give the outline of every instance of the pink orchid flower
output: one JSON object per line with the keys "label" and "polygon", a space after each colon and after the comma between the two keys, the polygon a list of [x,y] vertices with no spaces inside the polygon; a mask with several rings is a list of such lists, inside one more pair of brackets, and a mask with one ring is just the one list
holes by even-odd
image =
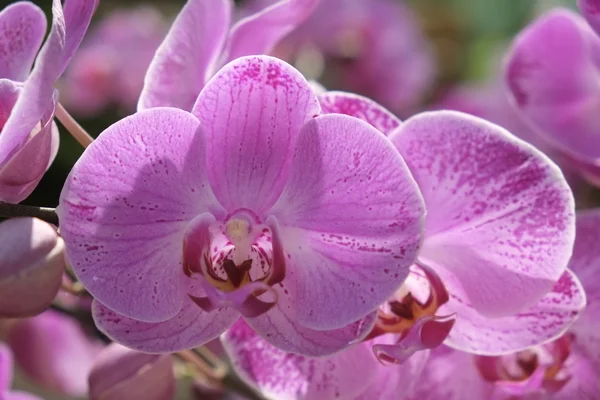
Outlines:
{"label": "pink orchid flower", "polygon": [[316,355],[332,354],[363,338],[372,328],[378,306],[394,293],[407,276],[421,243],[424,208],[420,192],[400,155],[381,132],[356,117],[324,113],[310,85],[300,73],[285,62],[268,56],[241,57],[223,67],[203,88],[191,112],[163,106],[142,111],[111,126],[86,150],[71,172],[62,191],[58,212],[68,257],[79,279],[96,299],[93,312],[97,326],[117,342],[144,352],[166,352],[199,346],[220,335],[242,315],[254,330],[274,345],[287,351]]}
{"label": "pink orchid flower", "polygon": [[309,16],[320,0],[281,0],[261,11],[245,18],[231,26],[233,4],[232,0],[189,0],[179,14],[151,63],[146,75],[144,87],[138,103],[138,110],[163,106],[176,107],[187,111],[191,111],[197,97],[209,79],[225,64],[241,56],[268,54],[281,39]]}
{"label": "pink orchid flower", "polygon": [[600,128],[600,90],[599,71],[600,37],[580,15],[565,9],[554,9],[541,16],[526,28],[517,36],[507,57],[505,78],[516,107],[547,143],[568,158],[587,179],[596,185],[600,184],[600,148],[597,133]]}
{"label": "pink orchid flower", "polygon": [[[46,31],[46,20],[42,11],[31,2],[18,2],[7,7],[0,14],[0,87],[0,201],[19,202],[23,200],[34,190],[56,155],[58,147],[58,130],[53,121],[55,109],[58,99],[54,85],[78,47],[84,35],[96,6],[97,0],[67,0],[63,9],[60,0],[53,0],[53,27],[48,38],[36,58],[41,43]],[[30,70],[35,57],[35,67]]]}
{"label": "pink orchid flower", "polygon": [[13,356],[10,348],[0,341],[0,399],[5,400],[41,400],[40,398],[32,394],[20,391],[10,391],[10,386],[13,379]]}
{"label": "pink orchid flower", "polygon": [[600,392],[598,377],[600,373],[600,282],[597,278],[600,268],[599,238],[600,210],[579,211],[577,218],[577,232],[574,252],[569,267],[579,278],[587,295],[587,306],[576,321],[565,334],[544,344],[497,357],[476,356],[448,348],[439,348],[432,352],[432,356],[416,389],[415,399],[425,400],[477,398],[502,399],[553,399],[560,400],[583,399],[597,399]]}

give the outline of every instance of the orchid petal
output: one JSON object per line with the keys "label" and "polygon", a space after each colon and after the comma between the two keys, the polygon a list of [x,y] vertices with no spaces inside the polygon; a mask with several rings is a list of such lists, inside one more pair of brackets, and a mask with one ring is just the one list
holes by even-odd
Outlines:
{"label": "orchid petal", "polygon": [[14,365],[13,355],[9,347],[3,343],[0,342],[0,394],[3,393],[9,389],[12,383],[13,375],[13,363]]}
{"label": "orchid petal", "polygon": [[283,0],[237,22],[232,28],[229,36],[226,54],[226,63],[244,56],[265,54],[270,53],[277,43],[298,26],[311,14],[320,0]]}
{"label": "orchid petal", "polygon": [[43,400],[41,398],[30,393],[18,391],[11,391],[13,392],[9,392],[2,394],[2,400]]}
{"label": "orchid petal", "polygon": [[0,166],[4,166],[8,161],[24,144],[28,139],[30,134],[48,110],[53,108],[54,85],[77,49],[86,31],[97,4],[97,0],[67,0],[63,11],[60,0],[53,0],[53,26],[46,42],[38,55],[34,68],[26,82],[18,99],[0,135]]}
{"label": "orchid petal", "polygon": [[598,33],[600,33],[600,2],[597,0],[577,0],[577,4],[582,14],[594,30]]}
{"label": "orchid petal", "polygon": [[339,329],[326,331],[316,331],[298,324],[296,315],[298,308],[295,301],[294,290],[289,278],[281,284],[273,287],[278,295],[277,305],[266,313],[255,318],[246,318],[247,324],[257,333],[272,345],[283,351],[318,357],[332,354],[345,349],[366,337],[374,325],[376,312],[371,313],[364,318]]}
{"label": "orchid petal", "polygon": [[268,397],[284,400],[327,400],[335,398],[351,399],[366,389],[383,366],[378,363],[372,353],[368,342],[359,344],[333,356],[318,358],[312,358],[285,352],[267,343],[244,322],[240,320],[229,329],[222,337],[223,344],[236,370],[242,379]]}
{"label": "orchid petal", "polygon": [[[92,307],[92,312],[96,325],[102,332],[115,341],[132,349],[148,353],[159,353],[174,352],[200,346],[219,336],[239,318],[239,313],[233,308],[221,308],[208,313],[204,311],[194,303],[191,299],[187,298],[178,314],[171,319],[156,323],[149,323],[131,319],[116,313],[94,299]],[[198,297],[204,295],[198,284],[189,289]]]}
{"label": "orchid petal", "polygon": [[15,3],[3,9],[0,13],[0,78],[5,78],[17,81],[25,81],[31,69],[33,62],[43,40],[46,30],[47,23],[45,15],[41,9],[33,3],[24,1]]}
{"label": "orchid petal", "polygon": [[598,379],[598,368],[588,356],[587,350],[574,345],[564,366],[568,375],[566,384],[557,392],[552,394],[552,400],[559,400],[587,399],[592,400],[597,398],[600,391],[600,382]]}
{"label": "orchid petal", "polygon": [[213,196],[205,176],[205,147],[197,119],[187,112],[171,108],[153,108],[123,119],[107,129],[88,147],[71,172],[62,191],[58,211],[62,234],[67,246],[67,255],[78,277],[94,297],[117,313],[147,322],[158,322],[173,318],[181,308],[185,296],[182,260],[182,245],[187,224],[196,216],[208,212],[220,218],[224,216],[224,212]]}
{"label": "orchid petal", "polygon": [[[449,292],[463,290],[471,306],[482,315],[496,317],[511,315],[533,306],[549,291],[565,270],[571,253],[574,239],[574,202],[572,193],[558,168],[543,154],[531,146],[514,137],[500,127],[473,116],[451,111],[439,111],[420,114],[406,121],[390,138],[404,157],[423,194],[427,208],[426,237],[418,260],[433,268],[442,276]],[[459,283],[457,287],[450,286],[449,280]]]}
{"label": "orchid petal", "polygon": [[482,379],[477,368],[472,355],[442,346],[431,352],[431,356],[416,384],[414,399],[425,400],[437,400],[442,399],[453,400],[476,399],[490,399],[495,387]]}
{"label": "orchid petal", "polygon": [[600,209],[579,211],[577,214],[576,239],[573,254],[569,266],[579,278],[587,295],[587,305],[580,317],[573,325],[570,330],[575,336],[575,341],[585,354],[594,364],[596,368],[600,371],[600,331],[598,323],[600,319],[600,281],[598,277],[600,273]]}
{"label": "orchid petal", "polygon": [[88,376],[96,356],[102,348],[102,344],[88,338],[78,323],[74,319],[53,310],[49,310],[35,317],[18,321],[9,331],[8,341],[13,351],[16,362],[24,373],[37,384],[54,391],[72,396],[81,396],[87,394],[88,384]]}
{"label": "orchid petal", "polygon": [[401,121],[393,114],[382,106],[370,99],[359,95],[343,92],[330,91],[319,95],[319,100],[324,114],[338,113],[352,116],[362,120],[368,123],[384,134],[388,135],[401,124]]}
{"label": "orchid petal", "polygon": [[516,37],[508,57],[505,73],[505,78],[515,103],[518,108],[538,129],[541,134],[556,147],[577,159],[593,162],[600,160],[600,147],[597,134],[600,123],[600,87],[598,57],[600,50],[600,39],[580,16],[566,9],[556,9],[540,17]]}
{"label": "orchid petal", "polygon": [[346,115],[328,114],[315,118],[305,126],[298,142],[289,179],[281,197],[271,211],[280,221],[283,247],[286,254],[288,274],[294,276],[298,322],[307,327],[320,330],[336,329],[352,323],[374,310],[394,292],[407,276],[421,243],[424,208],[421,196],[403,160],[383,134],[364,122]]}
{"label": "orchid petal", "polygon": [[207,174],[216,196],[226,209],[231,212],[239,208],[248,208],[260,215],[270,207],[279,197],[288,176],[296,140],[302,126],[314,116],[321,114],[318,101],[309,84],[299,72],[281,60],[265,56],[256,56],[237,59],[221,69],[205,87],[199,97],[193,111],[199,119],[207,134]]}
{"label": "orchid petal", "polygon": [[[586,297],[580,282],[572,272],[567,270],[561,277],[550,292],[545,295],[534,307],[512,316],[497,318],[488,318],[481,315],[470,305],[464,293],[456,290],[452,291],[450,301],[438,311],[442,313],[455,312],[459,317],[445,344],[455,349],[475,354],[488,355],[499,355],[523,350],[529,347],[547,342],[562,335],[583,312],[586,302]],[[451,287],[457,287],[457,283],[453,283]]]}
{"label": "orchid petal", "polygon": [[24,317],[38,314],[50,305],[59,290],[65,265],[64,252],[64,243],[58,236],[54,227],[40,220],[32,218],[19,218],[3,221],[0,226],[0,317]]}
{"label": "orchid petal", "polygon": [[220,55],[225,42],[230,23],[232,4],[231,0],[189,0],[179,14],[162,44],[157,51],[146,74],[144,87],[139,100],[138,110],[164,106],[176,107],[190,112],[195,101],[212,72],[211,67]]}

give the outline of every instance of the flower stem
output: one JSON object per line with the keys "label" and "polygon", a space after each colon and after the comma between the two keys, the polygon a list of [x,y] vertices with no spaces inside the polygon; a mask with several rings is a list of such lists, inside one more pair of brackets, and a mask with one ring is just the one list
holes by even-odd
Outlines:
{"label": "flower stem", "polygon": [[34,217],[55,225],[59,223],[55,208],[50,208],[17,204],[14,204],[0,201],[0,217],[8,218],[23,217]]}
{"label": "flower stem", "polygon": [[85,148],[89,146],[93,141],[93,137],[86,132],[77,122],[66,110],[62,105],[63,104],[58,103],[56,110],[56,116],[58,119],[71,135]]}

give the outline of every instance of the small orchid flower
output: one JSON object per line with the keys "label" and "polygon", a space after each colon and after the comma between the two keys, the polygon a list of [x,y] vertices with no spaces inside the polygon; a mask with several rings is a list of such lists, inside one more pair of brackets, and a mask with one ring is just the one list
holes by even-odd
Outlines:
{"label": "small orchid flower", "polygon": [[581,298],[584,290],[587,295],[587,306],[566,333],[553,341],[517,352],[495,357],[476,356],[444,347],[435,350],[416,388],[415,399],[436,400],[442,397],[450,400],[467,398],[514,399],[597,399],[600,392],[600,383],[597,378],[600,373],[600,286],[597,277],[600,270],[600,249],[599,242],[600,210],[579,211],[577,218],[577,232],[574,252],[569,267],[581,280],[583,289],[578,289]]}
{"label": "small orchid flower", "polygon": [[541,16],[517,36],[508,55],[505,73],[505,78],[516,106],[522,114],[539,132],[547,143],[571,159],[571,163],[575,165],[581,174],[597,185],[600,181],[600,147],[597,135],[600,124],[600,84],[598,80],[599,66],[597,54],[600,50],[600,37],[590,27],[582,17],[571,11],[563,9],[555,9]]}
{"label": "small orchid flower", "polygon": [[55,157],[58,147],[58,130],[53,120],[58,95],[53,86],[62,73],[83,37],[95,8],[97,0],[67,0],[63,10],[60,0],[53,0],[53,25],[49,37],[37,56],[34,69],[30,70],[46,31],[46,21],[43,12],[31,2],[18,2],[5,8],[0,14],[0,84],[0,201],[19,202],[25,199],[35,188]]}
{"label": "small orchid flower", "polygon": [[304,20],[315,8],[319,0],[281,0],[262,10],[239,21],[230,28],[233,4],[232,0],[188,0],[176,19],[162,44],[157,51],[146,74],[144,87],[138,103],[138,110],[164,106],[180,108],[187,111],[191,111],[198,95],[207,82],[221,66],[241,56],[268,54],[277,42]]}
{"label": "small orchid flower", "polygon": [[576,290],[577,280],[565,271],[574,241],[574,202],[572,194],[559,169],[543,154],[528,144],[514,137],[500,127],[473,116],[451,111],[426,112],[401,122],[381,106],[365,98],[340,92],[328,92],[319,97],[326,112],[348,114],[367,121],[389,137],[406,161],[423,194],[427,209],[425,239],[408,280],[380,307],[374,329],[366,338],[389,334],[399,339],[391,345],[378,345],[373,349],[384,362],[402,362],[416,351],[435,347],[443,342],[451,347],[476,354],[498,355],[520,350],[556,337],[564,332],[577,316],[576,310],[583,306]]}
{"label": "small orchid flower", "polygon": [[32,316],[40,313],[50,305],[57,294],[60,288],[65,266],[64,243],[53,226],[38,219],[30,218],[13,218],[0,223],[0,318],[14,318]]}
{"label": "small orchid flower", "polygon": [[412,387],[417,381],[428,357],[428,351],[420,352],[400,365],[387,366],[379,362],[372,350],[373,345],[390,343],[384,336],[358,344],[342,352],[330,356],[315,358],[287,353],[267,343],[259,336],[243,321],[238,321],[221,337],[225,348],[232,361],[234,369],[242,379],[268,399],[287,400],[328,400],[332,399],[349,400],[405,400],[412,392]]}
{"label": "small orchid flower", "polygon": [[48,310],[41,314],[32,318],[17,320],[10,328],[6,339],[13,352],[16,363],[29,379],[46,389],[71,396],[82,396],[88,393],[88,377],[95,359],[103,346],[99,341],[95,341],[88,337],[76,321],[65,315],[52,310]]}
{"label": "small orchid flower", "polygon": [[[433,52],[422,31],[412,10],[403,2],[392,0],[322,0],[310,17],[282,41],[276,50],[276,55],[295,62],[302,71],[305,66],[307,75],[324,82],[326,86],[362,94],[373,99],[396,113],[411,114],[434,82],[435,65]],[[275,0],[251,0],[245,7],[249,10],[256,10],[274,3]]]}
{"label": "small orchid flower", "polygon": [[143,85],[144,76],[157,49],[166,35],[168,27],[166,19],[158,10],[148,4],[134,8],[123,8],[112,11],[93,28],[89,31],[80,48],[70,63],[60,84],[61,103],[74,114],[85,117],[98,113],[110,105],[116,105],[128,114],[135,110]]}
{"label": "small orchid flower", "polygon": [[9,391],[13,376],[13,356],[8,346],[1,342],[0,343],[0,399],[5,400],[41,400],[40,398],[29,393],[18,391]]}
{"label": "small orchid flower", "polygon": [[57,212],[69,259],[78,277],[96,299],[93,312],[97,326],[115,341],[144,352],[166,352],[203,345],[233,324],[241,315],[260,336],[285,351],[314,355],[331,354],[366,336],[373,325],[377,307],[392,294],[405,279],[421,245],[424,210],[421,195],[402,158],[381,132],[359,119],[344,115],[324,115],[309,83],[289,64],[268,56],[243,57],[226,65],[204,86],[191,113],[173,108],[154,108],[140,112],[111,126],[90,146],[72,170],[63,189]]}

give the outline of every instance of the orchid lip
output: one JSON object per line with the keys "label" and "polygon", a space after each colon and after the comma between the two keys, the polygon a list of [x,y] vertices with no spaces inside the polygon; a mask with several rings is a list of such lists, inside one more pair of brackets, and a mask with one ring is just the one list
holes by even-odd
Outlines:
{"label": "orchid lip", "polygon": [[418,264],[419,268],[423,273],[429,284],[430,290],[427,301],[421,302],[403,285],[397,292],[397,297],[387,302],[386,309],[380,309],[375,326],[366,340],[388,333],[400,335],[398,341],[394,344],[377,344],[372,347],[377,358],[383,363],[399,364],[405,361],[417,351],[434,348],[442,344],[450,332],[456,320],[456,314],[442,316],[436,315],[439,308],[449,300],[449,295],[439,276],[429,266]]}
{"label": "orchid lip", "polygon": [[206,312],[225,307],[235,307],[243,316],[251,318],[258,316],[270,310],[277,303],[277,295],[272,286],[282,281],[285,276],[285,260],[281,246],[278,224],[274,217],[268,217],[266,225],[261,223],[257,216],[249,210],[241,209],[229,215],[224,222],[218,221],[209,213],[202,214],[191,222],[184,240],[184,252],[183,269],[186,276],[198,280],[206,295],[200,297],[189,294],[190,299]]}

